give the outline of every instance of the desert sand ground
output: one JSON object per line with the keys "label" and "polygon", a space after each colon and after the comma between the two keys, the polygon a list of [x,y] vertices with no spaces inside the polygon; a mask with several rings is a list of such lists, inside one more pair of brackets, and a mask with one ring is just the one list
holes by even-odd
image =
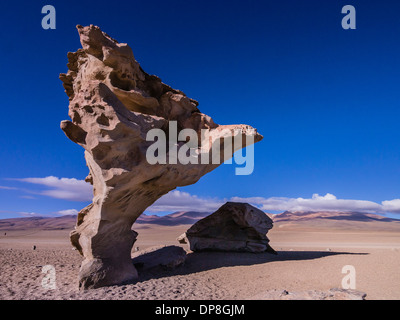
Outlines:
{"label": "desert sand ground", "polygon": [[[6,236],[0,233],[0,299],[169,299],[240,299],[250,299],[268,290],[302,291],[307,290],[327,290],[341,287],[343,265],[354,265],[356,272],[356,289],[367,293],[367,299],[400,299],[400,230],[382,231],[320,229],[316,227],[306,228],[281,225],[275,227],[268,235],[271,241],[270,245],[278,251],[279,255],[240,253],[189,253],[185,265],[171,271],[162,271],[155,273],[144,272],[139,274],[140,278],[137,283],[103,288],[83,292],[78,290],[77,275],[82,258],[77,251],[72,250],[68,237],[69,230],[51,231],[32,230],[28,231],[8,231]],[[157,245],[177,245],[176,237],[189,228],[185,225],[175,226],[140,225],[134,229],[140,233],[135,247],[142,249]],[[44,275],[41,268],[45,265],[54,265],[56,272],[56,290],[44,289],[41,284]],[[32,245],[36,245],[37,249],[32,251]],[[187,245],[181,245],[188,251]]]}

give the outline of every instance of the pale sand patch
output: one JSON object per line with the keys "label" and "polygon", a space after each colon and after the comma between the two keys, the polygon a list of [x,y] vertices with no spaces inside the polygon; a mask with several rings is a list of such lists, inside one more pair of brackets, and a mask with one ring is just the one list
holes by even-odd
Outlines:
{"label": "pale sand patch", "polygon": [[[71,249],[68,237],[69,230],[51,231],[8,231],[6,236],[0,234],[0,299],[248,299],[267,290],[284,290],[293,291],[316,290],[328,290],[332,288],[340,288],[342,279],[345,275],[341,273],[343,265],[353,265],[356,270],[356,289],[367,293],[367,299],[400,299],[400,232],[380,232],[341,230],[275,228],[268,235],[271,241],[271,246],[279,252],[278,256],[266,254],[202,253],[189,254],[185,265],[173,271],[159,272],[155,274],[143,273],[138,283],[104,288],[83,292],[77,290],[77,276],[81,259],[80,255]],[[139,232],[139,237],[135,247],[142,249],[156,245],[178,245],[176,238],[190,226],[169,227],[149,225],[139,225],[133,229]],[[47,290],[41,287],[42,265],[54,265],[56,272],[57,290]],[[37,245],[37,250],[32,250],[32,245]]]}

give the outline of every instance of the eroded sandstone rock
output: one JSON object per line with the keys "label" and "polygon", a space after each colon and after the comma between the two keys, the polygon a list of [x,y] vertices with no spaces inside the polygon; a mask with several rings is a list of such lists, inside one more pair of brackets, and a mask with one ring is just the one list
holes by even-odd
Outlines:
{"label": "eroded sandstone rock", "polygon": [[270,247],[269,240],[266,235],[269,230],[273,227],[273,221],[262,211],[257,208],[245,203],[240,203],[228,202],[212,214],[194,224],[185,234],[181,235],[178,239],[183,239],[187,238],[191,251],[222,251],[245,252],[268,252],[276,254],[275,250]]}
{"label": "eroded sandstone rock", "polygon": [[[208,116],[200,112],[196,101],[187,97],[184,93],[165,84],[157,77],[146,73],[135,59],[131,49],[127,44],[119,43],[95,26],[91,25],[87,27],[77,26],[82,46],[77,52],[68,53],[68,73],[59,75],[69,99],[69,115],[72,121],[62,121],[61,126],[67,137],[85,149],[85,158],[90,171],[86,181],[92,183],[94,188],[93,203],[79,212],[76,228],[71,234],[71,242],[85,258],[80,269],[79,279],[81,288],[92,288],[131,281],[137,278],[137,273],[131,262],[131,249],[138,234],[131,230],[133,224],[143,211],[159,198],[179,186],[185,186],[197,182],[202,176],[218,167],[225,158],[217,164],[160,164],[150,165],[146,158],[146,151],[153,142],[146,141],[148,130],[157,128],[167,132],[170,122],[176,121],[179,130],[184,128],[196,130],[199,139],[201,130],[208,129],[212,141],[222,141],[229,131],[236,137],[241,136],[243,143],[239,146],[232,146],[234,152],[248,144],[246,137],[250,136],[257,142],[263,138],[250,126],[242,125],[220,126]],[[178,150],[183,146],[183,142],[178,144]],[[211,145],[208,151],[211,157]]]}

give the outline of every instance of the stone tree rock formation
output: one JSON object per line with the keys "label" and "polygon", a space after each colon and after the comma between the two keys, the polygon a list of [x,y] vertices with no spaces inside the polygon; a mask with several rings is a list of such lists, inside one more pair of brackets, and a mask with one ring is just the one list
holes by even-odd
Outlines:
{"label": "stone tree rock formation", "polygon": [[[127,44],[119,43],[95,26],[82,27],[77,25],[82,48],[74,53],[68,53],[68,73],[59,75],[69,99],[69,115],[72,121],[61,121],[61,128],[68,138],[85,149],[85,157],[90,173],[85,180],[94,186],[93,203],[79,212],[75,230],[71,232],[71,242],[84,257],[79,274],[80,288],[92,288],[123,283],[137,279],[137,273],[131,261],[131,250],[138,234],[131,229],[133,224],[143,211],[161,197],[179,186],[184,186],[196,183],[202,176],[218,167],[225,158],[218,164],[200,162],[183,165],[179,163],[151,164],[147,161],[146,150],[155,142],[146,140],[149,129],[160,129],[169,134],[169,123],[177,122],[177,129],[193,129],[197,134],[197,139],[201,140],[201,130],[207,129],[212,143],[223,140],[229,131],[236,138],[242,138],[241,146],[230,146],[235,151],[246,146],[246,137],[252,137],[255,143],[263,138],[251,126],[243,125],[219,126],[208,116],[200,112],[196,101],[187,97],[184,93],[165,84],[156,76],[147,74],[135,59],[131,49]],[[179,150],[183,147],[184,141],[174,145]],[[205,151],[211,156],[212,147]],[[199,149],[196,154],[200,158]]]}
{"label": "stone tree rock formation", "polygon": [[185,234],[190,245],[191,251],[219,251],[242,252],[251,252],[256,253],[267,252],[276,254],[275,250],[270,247],[269,240],[266,235],[273,226],[273,221],[262,211],[257,208],[246,203],[227,202],[214,213],[197,222],[183,235],[176,239],[182,243]]}

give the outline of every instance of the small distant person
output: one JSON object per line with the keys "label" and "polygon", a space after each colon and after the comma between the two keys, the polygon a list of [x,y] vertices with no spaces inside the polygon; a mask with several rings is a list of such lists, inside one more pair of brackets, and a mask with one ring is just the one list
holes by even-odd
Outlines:
{"label": "small distant person", "polygon": [[35,251],[36,249],[36,245],[33,245],[32,249]]}
{"label": "small distant person", "polygon": [[4,233],[4,236],[8,235],[6,234],[8,233]]}

